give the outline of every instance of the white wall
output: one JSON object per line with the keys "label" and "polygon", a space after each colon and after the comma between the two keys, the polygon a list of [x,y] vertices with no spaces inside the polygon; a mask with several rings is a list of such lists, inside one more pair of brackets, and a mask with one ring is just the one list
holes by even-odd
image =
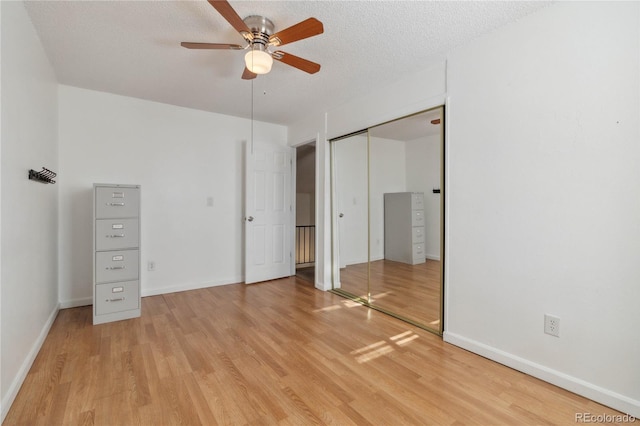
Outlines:
{"label": "white wall", "polygon": [[[2,64],[1,91],[2,114],[1,119],[1,266],[1,352],[0,363],[2,420],[4,418],[54,319],[58,307],[57,252],[58,184],[44,184],[28,180],[28,170],[46,167],[59,173],[57,134],[57,85],[55,76],[22,3],[2,1],[0,5],[1,15],[1,60]],[[61,172],[58,181],[66,179]]]}
{"label": "white wall", "polygon": [[[504,356],[508,362],[640,417],[640,341],[638,337],[640,288],[640,96],[640,7],[639,3],[559,3],[451,53],[448,66],[450,104],[449,131],[449,237],[446,328],[449,340],[493,357]],[[551,313],[561,318],[560,339],[543,334],[543,313]]]}
{"label": "white wall", "polygon": [[[444,103],[445,89],[450,96],[446,111],[447,147],[445,265],[445,340],[569,389],[640,418],[640,341],[637,337],[640,259],[640,143],[640,4],[607,2],[556,3],[449,54],[446,65],[404,77],[401,81],[327,112],[324,119],[309,117],[289,129],[293,138],[316,132],[325,140]],[[543,334],[543,314],[548,312],[561,317],[561,338]],[[325,185],[320,209],[329,212],[330,189]],[[324,222],[326,239],[331,230],[328,213]],[[328,156],[318,159],[327,166],[321,173],[328,173]]]}
{"label": "white wall", "polygon": [[443,193],[433,193],[433,189],[441,189],[441,161],[442,155],[441,138],[439,134],[423,137],[406,143],[406,154],[407,192],[424,192],[425,216],[425,251],[427,259],[440,260],[441,252],[441,198]]}
{"label": "white wall", "polygon": [[[251,138],[251,124],[249,120],[65,86],[60,86],[60,165],[65,177],[60,186],[60,301],[66,306],[91,303],[91,248],[92,186],[94,182],[142,185],[141,246],[142,269],[141,282],[142,296],[243,281],[243,259],[244,157],[245,141]],[[265,140],[286,144],[286,127],[255,122],[254,134]],[[145,265],[151,260],[156,262],[156,270],[150,273]],[[207,206],[208,197],[213,197],[213,206]]]}

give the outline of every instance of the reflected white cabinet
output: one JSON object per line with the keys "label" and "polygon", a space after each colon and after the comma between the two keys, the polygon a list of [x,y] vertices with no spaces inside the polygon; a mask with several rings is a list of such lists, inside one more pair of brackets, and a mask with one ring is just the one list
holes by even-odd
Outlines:
{"label": "reflected white cabinet", "polygon": [[420,192],[403,192],[399,193],[384,193],[384,259],[411,264],[425,263],[425,241],[424,226],[425,222],[424,213],[424,194]]}
{"label": "reflected white cabinet", "polygon": [[94,207],[93,234],[93,324],[98,324],[138,317],[141,313],[140,284],[140,185],[94,184],[93,209]]}

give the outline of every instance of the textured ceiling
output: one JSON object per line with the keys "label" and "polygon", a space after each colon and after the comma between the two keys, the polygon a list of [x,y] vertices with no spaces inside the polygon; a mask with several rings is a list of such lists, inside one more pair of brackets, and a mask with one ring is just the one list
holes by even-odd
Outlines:
{"label": "textured ceiling", "polygon": [[323,111],[366,93],[373,87],[388,85],[421,67],[428,66],[452,48],[545,6],[549,2],[504,1],[494,2],[380,1],[233,1],[229,2],[241,17],[256,14],[268,17],[279,31],[309,17],[315,17],[324,23],[324,34],[283,46],[281,50],[321,64],[322,68],[317,74],[311,75],[276,61],[271,72],[252,81],[241,80],[244,51],[208,50],[191,50],[180,47],[180,41],[244,44],[241,36],[204,0],[192,1],[26,1],[26,7],[55,70],[59,82],[68,85],[247,118],[253,116],[258,120],[288,125],[313,112]]}

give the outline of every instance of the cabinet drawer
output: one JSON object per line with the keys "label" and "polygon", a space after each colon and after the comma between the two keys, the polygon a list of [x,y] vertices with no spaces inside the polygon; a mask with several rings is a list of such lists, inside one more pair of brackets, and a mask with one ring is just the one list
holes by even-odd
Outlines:
{"label": "cabinet drawer", "polygon": [[95,240],[96,250],[100,251],[121,249],[130,248],[137,248],[139,244],[139,230],[138,219],[102,219],[96,220],[95,229]]}
{"label": "cabinet drawer", "polygon": [[412,213],[412,226],[416,227],[417,226],[424,226],[424,211],[422,210],[413,210]]}
{"label": "cabinet drawer", "polygon": [[139,189],[134,187],[96,187],[95,200],[95,210],[96,218],[115,218],[134,217],[138,216],[140,203],[139,194]]}
{"label": "cabinet drawer", "polygon": [[124,250],[122,251],[109,251],[96,253],[96,265],[95,274],[96,283],[104,283],[118,281],[128,281],[138,279],[139,273],[139,250]]}
{"label": "cabinet drawer", "polygon": [[412,209],[420,209],[420,210],[424,209],[424,198],[423,193],[412,193],[411,196],[412,199],[411,202]]}
{"label": "cabinet drawer", "polygon": [[425,261],[425,255],[424,244],[414,244],[413,247],[413,263],[421,263]]}
{"label": "cabinet drawer", "polygon": [[124,282],[107,284],[102,284],[96,285],[95,296],[95,315],[101,315],[135,309],[139,307],[139,281]]}
{"label": "cabinet drawer", "polygon": [[424,243],[425,240],[424,227],[414,227],[412,230],[412,242],[413,244],[418,243]]}

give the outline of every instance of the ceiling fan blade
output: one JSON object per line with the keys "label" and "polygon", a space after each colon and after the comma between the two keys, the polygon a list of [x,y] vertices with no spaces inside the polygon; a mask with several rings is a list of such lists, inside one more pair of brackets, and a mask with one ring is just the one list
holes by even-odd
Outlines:
{"label": "ceiling fan blade", "polygon": [[275,46],[280,46],[310,37],[323,33],[323,24],[315,18],[308,18],[308,19],[271,35],[269,38],[269,43]]}
{"label": "ceiling fan blade", "polygon": [[249,71],[249,69],[245,67],[244,71],[242,75],[242,79],[246,80],[250,80],[253,79],[257,77],[257,74],[253,73],[254,72]]}
{"label": "ceiling fan blade", "polygon": [[315,63],[311,61],[280,51],[276,51],[273,55],[273,58],[288,65],[292,66],[308,73],[313,74],[319,71],[321,67],[320,64]]}
{"label": "ceiling fan blade", "polygon": [[229,23],[232,27],[242,35],[245,39],[249,41],[253,39],[253,35],[250,29],[228,2],[225,0],[207,0]]}
{"label": "ceiling fan blade", "polygon": [[241,50],[245,47],[235,44],[208,43],[185,42],[181,42],[181,46],[186,48],[193,49],[212,49],[235,50]]}

